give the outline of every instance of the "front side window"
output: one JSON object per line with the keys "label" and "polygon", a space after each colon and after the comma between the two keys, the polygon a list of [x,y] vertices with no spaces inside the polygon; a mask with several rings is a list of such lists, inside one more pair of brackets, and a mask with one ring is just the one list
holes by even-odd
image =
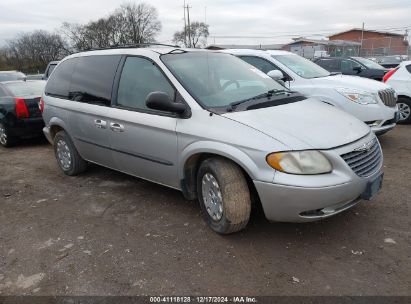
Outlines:
{"label": "front side window", "polygon": [[163,92],[168,94],[173,100],[175,96],[175,91],[174,89],[160,70],[154,63],[147,59],[136,57],[128,57],[124,64],[119,84],[117,98],[117,105],[132,109],[143,110],[148,110],[146,103],[146,99],[149,94],[153,92]]}
{"label": "front side window", "polygon": [[352,60],[344,59],[341,62],[341,70],[344,72],[351,72],[355,69],[353,68],[362,68],[361,64],[358,63]]}
{"label": "front side window", "polygon": [[328,71],[316,64],[300,56],[296,55],[290,55],[272,55],[273,58],[277,60],[298,75],[303,78],[309,79],[325,77],[331,75]]}
{"label": "front side window", "polygon": [[173,74],[191,95],[205,108],[226,107],[230,104],[254,97],[272,90],[277,91],[284,91],[285,88],[273,80],[263,72],[240,59],[228,54],[210,52],[195,52],[179,53],[162,55],[161,59]]}
{"label": "front side window", "polygon": [[411,65],[407,65],[406,68],[408,71],[409,72],[411,73]]}
{"label": "front side window", "polygon": [[261,71],[267,74],[269,72],[273,70],[279,70],[279,68],[270,62],[261,58],[256,57],[252,56],[241,56],[240,58],[257,68]]}

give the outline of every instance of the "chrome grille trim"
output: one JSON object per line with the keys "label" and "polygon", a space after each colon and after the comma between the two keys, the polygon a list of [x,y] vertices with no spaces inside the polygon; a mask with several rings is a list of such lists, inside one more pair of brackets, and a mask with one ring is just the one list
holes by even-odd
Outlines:
{"label": "chrome grille trim", "polygon": [[355,150],[341,155],[341,156],[347,164],[358,176],[363,177],[367,177],[373,174],[379,170],[382,164],[383,158],[381,148],[377,139],[375,137],[372,141],[362,147],[358,148]]}
{"label": "chrome grille trim", "polygon": [[395,107],[397,102],[395,95],[395,91],[394,90],[390,88],[391,89],[382,90],[378,93],[380,98],[385,105],[389,107]]}

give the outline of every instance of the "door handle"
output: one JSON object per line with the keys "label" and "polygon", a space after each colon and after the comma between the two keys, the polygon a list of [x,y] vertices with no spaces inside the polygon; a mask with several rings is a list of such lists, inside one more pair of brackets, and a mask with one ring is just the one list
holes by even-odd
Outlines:
{"label": "door handle", "polygon": [[107,122],[103,120],[99,119],[96,119],[95,121],[94,119],[94,123],[97,128],[105,129],[107,126]]}
{"label": "door handle", "polygon": [[124,126],[122,124],[116,123],[110,123],[110,129],[115,132],[124,132]]}

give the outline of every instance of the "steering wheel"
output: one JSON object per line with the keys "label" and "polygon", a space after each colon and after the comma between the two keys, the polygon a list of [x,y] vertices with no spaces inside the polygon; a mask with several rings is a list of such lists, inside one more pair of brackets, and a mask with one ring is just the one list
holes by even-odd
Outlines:
{"label": "steering wheel", "polygon": [[222,87],[222,89],[223,91],[227,89],[230,85],[235,84],[237,87],[237,89],[240,88],[240,85],[238,81],[236,80],[228,80]]}

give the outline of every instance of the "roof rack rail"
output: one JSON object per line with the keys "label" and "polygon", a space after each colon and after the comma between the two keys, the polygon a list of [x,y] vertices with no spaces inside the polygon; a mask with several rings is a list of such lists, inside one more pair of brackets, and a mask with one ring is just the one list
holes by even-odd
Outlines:
{"label": "roof rack rail", "polygon": [[93,48],[85,49],[84,51],[102,50],[113,49],[140,48],[152,46],[162,46],[179,48],[181,47],[177,45],[173,45],[158,43],[139,43],[137,44],[127,44],[111,45],[107,47],[97,48]]}

